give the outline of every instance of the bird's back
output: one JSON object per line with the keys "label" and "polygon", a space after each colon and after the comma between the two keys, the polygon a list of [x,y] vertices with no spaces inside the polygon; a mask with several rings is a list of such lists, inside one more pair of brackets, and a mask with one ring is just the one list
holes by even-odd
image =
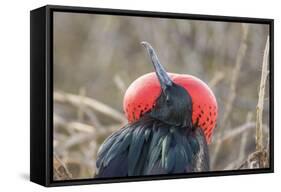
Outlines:
{"label": "bird's back", "polygon": [[[141,120],[127,125],[107,138],[100,148],[98,154],[96,165],[97,168],[96,177],[124,177],[129,176],[152,175],[195,172],[196,171],[209,171],[208,147],[203,132],[200,128],[189,129],[172,126],[161,122],[145,115]],[[193,130],[188,133],[185,130]]]}

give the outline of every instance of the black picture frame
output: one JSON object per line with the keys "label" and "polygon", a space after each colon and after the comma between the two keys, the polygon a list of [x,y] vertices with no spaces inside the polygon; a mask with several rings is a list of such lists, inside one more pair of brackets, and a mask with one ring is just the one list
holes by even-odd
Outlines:
{"label": "black picture frame", "polygon": [[[203,15],[177,13],[155,12],[128,10],[107,9],[95,8],[47,5],[46,6],[30,11],[30,52],[31,78],[30,83],[31,87],[30,98],[30,164],[30,180],[44,186],[55,186],[76,185],[121,182],[142,181],[168,179],[188,178],[233,175],[265,173],[274,173],[274,132],[273,128],[274,116],[274,54],[274,19],[255,18]],[[269,66],[270,74],[269,78],[270,104],[270,160],[270,167],[263,169],[255,169],[205,172],[185,174],[179,174],[156,176],[130,177],[126,178],[102,179],[87,179],[56,181],[52,180],[53,170],[53,163],[52,159],[53,149],[52,145],[53,137],[53,46],[53,12],[65,12],[86,13],[97,14],[120,15],[165,18],[173,18],[212,21],[238,22],[264,24],[268,24],[270,28],[270,55]]]}

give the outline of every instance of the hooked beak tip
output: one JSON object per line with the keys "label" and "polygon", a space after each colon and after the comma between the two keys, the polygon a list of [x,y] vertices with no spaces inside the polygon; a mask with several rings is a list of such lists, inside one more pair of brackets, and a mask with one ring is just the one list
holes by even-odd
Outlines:
{"label": "hooked beak tip", "polygon": [[166,87],[172,85],[172,81],[163,67],[159,61],[155,52],[151,45],[147,42],[143,41],[141,43],[147,50],[150,57],[155,70],[156,74],[161,85],[162,89],[166,89]]}
{"label": "hooked beak tip", "polygon": [[151,45],[147,42],[146,41],[142,41],[141,44],[145,49],[147,49],[148,52],[151,57],[153,54],[153,49]]}
{"label": "hooked beak tip", "polygon": [[146,46],[147,46],[148,43],[145,41],[143,41],[142,40],[141,45]]}

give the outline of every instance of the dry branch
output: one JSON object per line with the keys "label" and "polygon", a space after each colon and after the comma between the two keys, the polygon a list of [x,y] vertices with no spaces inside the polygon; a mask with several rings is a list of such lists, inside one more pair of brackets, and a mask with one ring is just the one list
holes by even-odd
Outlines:
{"label": "dry branch", "polygon": [[257,105],[256,124],[256,151],[250,154],[245,161],[241,163],[238,167],[238,169],[259,168],[264,168],[269,166],[269,154],[266,147],[263,146],[263,132],[264,132],[263,128],[264,126],[262,122],[263,111],[264,101],[265,89],[268,73],[269,75],[268,67],[269,45],[269,37],[267,37],[263,58],[261,77],[260,85],[259,90],[259,96]]}
{"label": "dry branch", "polygon": [[54,175],[54,180],[67,180],[72,179],[72,175],[71,174],[68,170],[64,163],[54,154],[53,157],[53,167],[54,173],[53,177]]}
{"label": "dry branch", "polygon": [[259,91],[259,96],[257,106],[256,125],[256,151],[262,151],[263,149],[263,137],[262,130],[263,122],[262,124],[263,109],[264,101],[265,89],[267,77],[269,73],[268,68],[268,64],[269,46],[269,38],[268,36],[266,43],[265,49],[264,52],[262,68],[261,79]]}
{"label": "dry branch", "polygon": [[[220,125],[217,129],[218,132],[219,130],[219,136],[223,138],[224,130],[226,127],[226,123],[228,120],[230,114],[231,114],[233,103],[235,99],[236,95],[236,88],[239,75],[242,64],[242,62],[246,53],[247,47],[248,29],[248,25],[246,24],[242,24],[242,36],[239,48],[238,49],[235,66],[231,78],[230,85],[230,89],[227,102],[226,101],[226,106],[224,111],[224,115],[222,118]],[[215,147],[214,153],[213,154],[211,158],[211,166],[215,163],[218,157],[220,151],[221,145],[221,143],[218,143]]]}
{"label": "dry branch", "polygon": [[230,89],[227,102],[226,101],[226,105],[223,118],[221,121],[221,126],[224,127],[226,126],[226,121],[227,121],[230,114],[231,114],[232,108],[233,103],[236,97],[236,91],[237,83],[239,76],[243,60],[246,53],[247,47],[248,28],[248,25],[246,24],[242,24],[242,37],[239,49],[237,54],[236,61],[231,78],[230,85]]}
{"label": "dry branch", "polygon": [[120,75],[116,74],[113,79],[113,80],[117,87],[120,91],[123,95],[124,94],[126,90],[126,86],[127,87],[125,83],[121,77]]}
{"label": "dry branch", "polygon": [[83,102],[85,106],[86,106],[109,117],[110,117],[122,123],[127,121],[123,114],[116,110],[101,102],[91,98],[87,97],[83,97],[68,93],[56,92],[54,92],[54,101],[59,102],[65,103],[69,103],[71,104],[79,107],[81,104],[81,102]]}
{"label": "dry branch", "polygon": [[[66,124],[62,127],[66,127],[64,128],[69,129],[69,128],[74,129],[80,131],[74,134],[70,135],[68,139],[61,142],[60,146],[57,147],[56,150],[57,153],[60,154],[70,148],[77,145],[80,145],[87,142],[94,141],[96,140],[96,137],[105,137],[111,134],[118,128],[120,128],[121,127],[113,126],[107,128],[109,129],[104,129],[104,131],[100,132],[98,132],[89,125],[88,125],[81,123],[76,122],[73,122]],[[91,128],[93,131],[90,132]]]}
{"label": "dry branch", "polygon": [[237,136],[243,133],[243,132],[253,130],[255,127],[255,123],[253,122],[250,122],[246,123],[242,125],[232,129],[232,130],[226,133],[225,134],[223,137],[219,137],[218,139],[218,137],[214,138],[214,142],[217,144],[220,144],[225,141],[232,138]]}
{"label": "dry branch", "polygon": [[91,141],[93,141],[95,137],[95,133],[86,133],[88,134],[82,133],[77,133],[77,134],[72,136],[63,142],[56,148],[55,152],[60,155],[65,151],[72,147]]}
{"label": "dry branch", "polygon": [[269,154],[265,151],[263,150],[261,151],[255,151],[255,152],[250,154],[247,159],[238,166],[237,169],[251,169],[264,168],[269,166],[268,155]]}
{"label": "dry branch", "polygon": [[91,133],[95,132],[95,127],[88,125],[84,123],[78,122],[72,122],[68,123],[67,127],[68,127],[76,131],[87,133]]}
{"label": "dry branch", "polygon": [[218,83],[224,79],[225,75],[223,72],[220,71],[218,72],[214,75],[214,78],[210,81],[209,86],[212,88],[214,88]]}

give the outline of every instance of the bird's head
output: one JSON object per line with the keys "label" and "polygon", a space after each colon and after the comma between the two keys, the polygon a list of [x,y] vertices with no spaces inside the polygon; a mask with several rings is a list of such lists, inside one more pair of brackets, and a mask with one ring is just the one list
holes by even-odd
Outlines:
{"label": "bird's head", "polygon": [[151,110],[150,115],[155,118],[168,124],[185,127],[188,125],[191,125],[192,119],[191,121],[192,109],[192,103],[191,98],[187,91],[181,86],[174,83],[169,76],[159,61],[156,54],[151,45],[146,42],[142,42],[142,44],[147,50],[152,62],[157,77],[161,88],[161,92],[160,96],[156,99],[155,106]]}
{"label": "bird's head", "polygon": [[133,122],[139,120],[145,113],[156,119],[175,126],[188,127],[192,127],[197,126],[202,128],[208,143],[210,141],[213,130],[216,124],[218,107],[217,106],[216,98],[210,88],[202,81],[194,76],[170,73],[167,73],[161,64],[155,52],[150,44],[146,42],[142,42],[142,44],[146,49],[151,59],[155,72],[143,75],[134,81],[127,90],[124,97],[123,106],[126,116],[129,122]]}

